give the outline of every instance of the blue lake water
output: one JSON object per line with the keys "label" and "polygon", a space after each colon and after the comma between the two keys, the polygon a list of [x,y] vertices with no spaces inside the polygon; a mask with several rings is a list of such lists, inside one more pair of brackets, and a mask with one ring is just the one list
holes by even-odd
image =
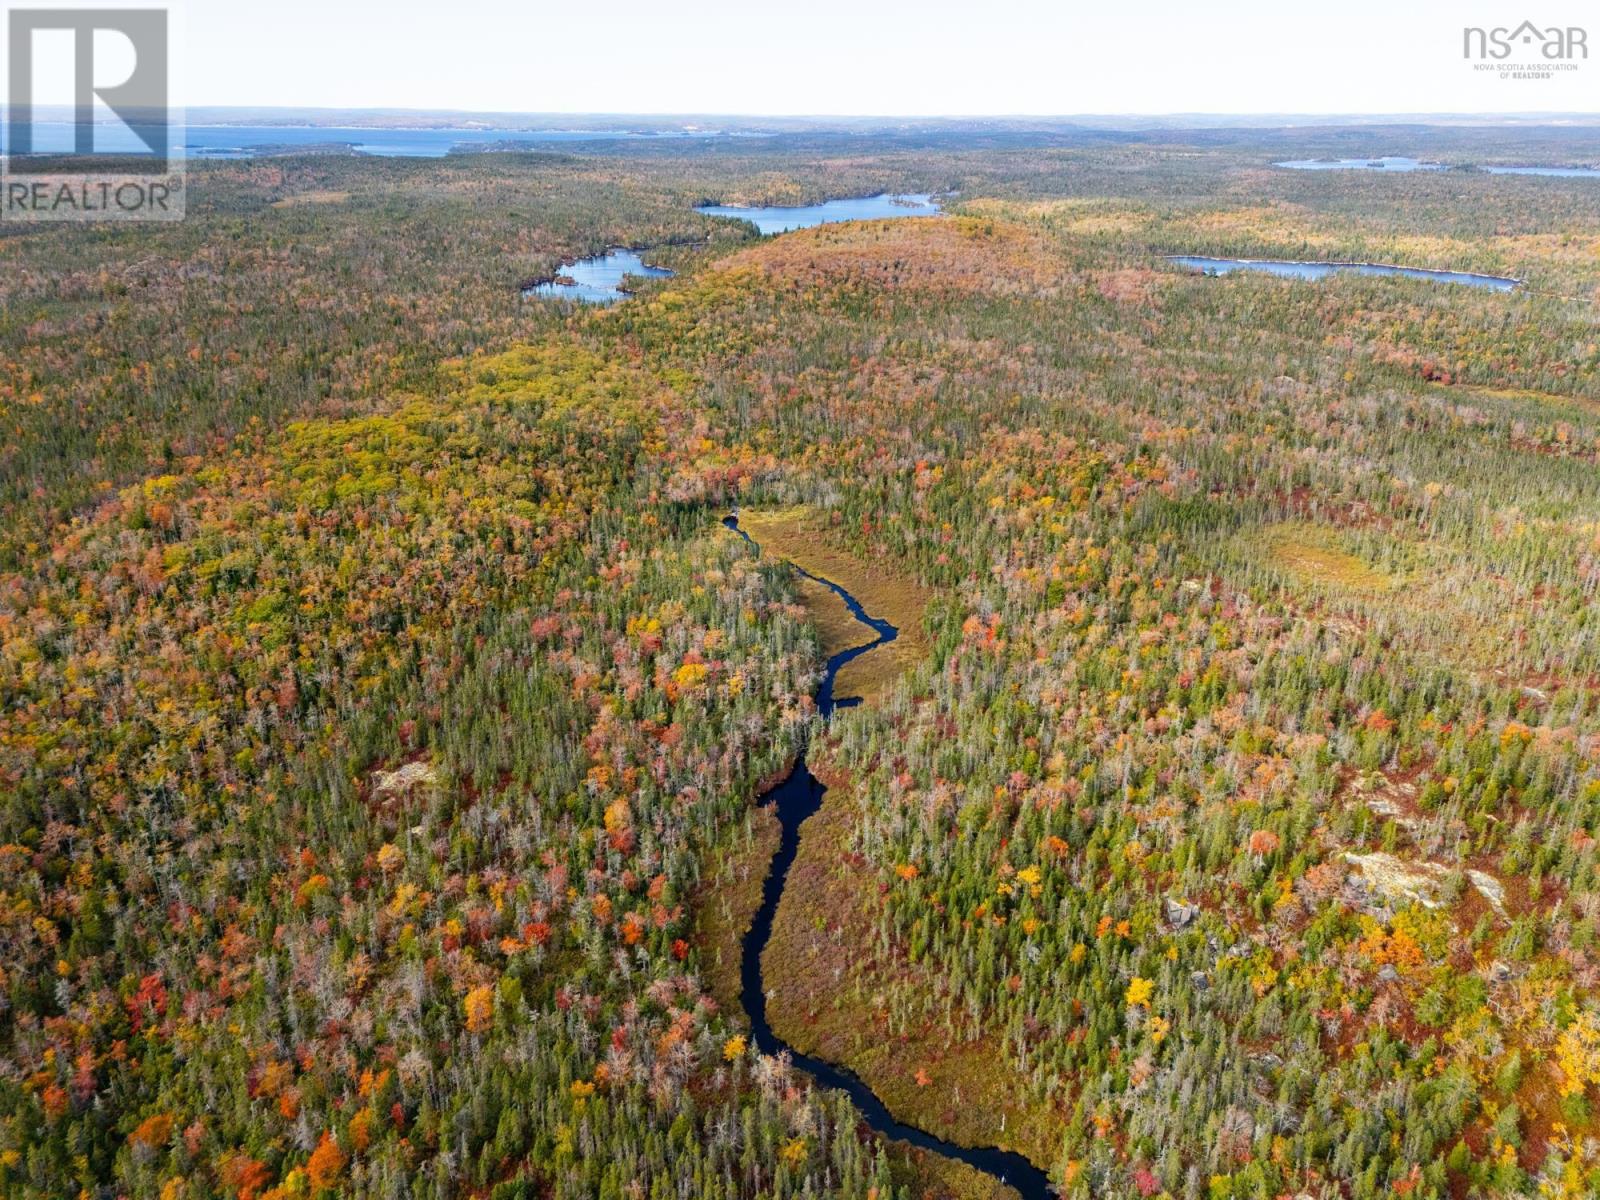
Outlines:
{"label": "blue lake water", "polygon": [[1600,177],[1600,167],[1585,166],[1581,167],[1515,166],[1484,166],[1479,169],[1492,174],[1501,174],[1564,177]]}
{"label": "blue lake water", "polygon": [[[1300,170],[1366,170],[1400,172],[1445,170],[1445,164],[1421,161],[1396,155],[1371,159],[1310,159],[1276,162],[1275,166]],[[1489,174],[1565,177],[1600,177],[1600,166],[1485,166],[1475,168]]]}
{"label": "blue lake water", "polygon": [[[929,195],[881,196],[836,200],[813,206],[752,208],[706,205],[695,210],[708,215],[730,216],[753,221],[763,235],[839,221],[938,215],[940,210]],[[524,295],[575,300],[587,303],[610,304],[627,297],[619,287],[626,274],[652,278],[671,277],[672,271],[646,265],[636,251],[616,247],[605,254],[562,266],[557,274],[571,278],[574,283],[546,282],[525,289]]]}
{"label": "blue lake water", "polygon": [[[173,131],[172,153],[174,157],[211,158],[248,158],[268,148],[347,146],[357,154],[387,157],[442,157],[453,149],[516,143],[532,149],[555,143],[602,140],[685,139],[736,136],[713,130],[626,131],[620,130],[527,130],[464,128],[413,129],[319,126],[226,125],[193,125]],[[113,121],[95,127],[95,150],[100,153],[143,153],[145,146],[126,126]],[[63,153],[72,151],[75,131],[73,123],[40,121],[34,125],[34,150],[41,153]]]}
{"label": "blue lake water", "polygon": [[1335,170],[1350,169],[1401,172],[1443,170],[1443,164],[1422,161],[1402,156],[1383,156],[1371,158],[1290,160],[1274,163],[1280,167],[1302,170]]}
{"label": "blue lake water", "polygon": [[719,205],[698,205],[696,211],[707,215],[737,218],[753,222],[764,236],[832,222],[856,220],[936,216],[941,210],[927,194],[901,195],[880,194],[872,197],[831,200],[818,205],[787,207],[750,207]]}
{"label": "blue lake water", "polygon": [[1466,272],[1434,270],[1379,264],[1335,262],[1299,262],[1280,260],[1221,259],[1203,256],[1166,256],[1168,261],[1211,275],[1223,275],[1237,270],[1261,272],[1286,277],[1311,280],[1318,280],[1339,272],[1378,276],[1398,276],[1487,288],[1500,291],[1511,291],[1520,284],[1516,279]]}
{"label": "blue lake water", "polygon": [[574,300],[595,304],[610,304],[625,298],[627,293],[620,289],[625,275],[662,278],[673,276],[673,271],[645,264],[637,251],[615,248],[602,255],[580,260],[560,268],[557,274],[572,278],[574,283],[548,282],[535,285],[525,290],[523,295]]}

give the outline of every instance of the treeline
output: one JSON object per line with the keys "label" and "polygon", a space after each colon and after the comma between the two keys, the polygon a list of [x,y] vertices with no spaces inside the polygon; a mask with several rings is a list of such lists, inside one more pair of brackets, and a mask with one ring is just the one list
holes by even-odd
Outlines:
{"label": "treeline", "polygon": [[[1000,1034],[1017,1083],[1061,1128],[1055,1175],[1072,1195],[1505,1194],[1541,1187],[1576,1196],[1599,1183],[1590,1146],[1599,901],[1592,849],[1599,825],[1591,623],[1595,418],[1582,401],[1434,382],[1370,342],[1375,307],[1404,312],[1417,352],[1492,360],[1496,337],[1537,345],[1549,302],[1402,284],[1189,278],[1118,262],[1100,239],[1062,236],[1029,288],[1004,289],[1019,231],[989,218],[967,220],[965,242],[912,224],[814,231],[735,256],[679,290],[608,317],[617,337],[697,364],[717,433],[699,459],[707,476],[738,481],[747,502],[810,502],[830,511],[839,543],[914,571],[943,594],[927,615],[936,653],[890,705],[840,715],[826,752],[864,810],[851,844],[870,872],[842,865],[836,879],[876,920],[875,962],[874,989],[838,998],[895,1035],[946,1028],[952,1044]],[[1546,336],[1553,381],[1576,397],[1595,387],[1593,362]]]}
{"label": "treeline", "polygon": [[[1595,740],[1596,362],[1586,305],[1389,280],[1198,279],[1160,266],[1160,251],[1325,245],[1424,252],[1473,235],[1462,206],[1507,229],[1472,265],[1536,263],[1546,279],[1584,287],[1596,214],[1576,189],[1263,174],[1247,147],[988,149],[906,144],[852,161],[779,140],[769,145],[399,163],[309,158],[197,166],[194,219],[175,228],[28,231],[3,237],[6,572],[0,579],[1,1180],[17,1196],[735,1196],[908,1194],[898,1161],[782,1062],[756,1056],[707,988],[692,917],[709,866],[744,848],[749,801],[813,727],[817,650],[783,573],[716,530],[728,502],[806,502],[826,513],[838,544],[925,581],[932,657],[885,705],[842,713],[813,755],[846,774],[863,814],[834,881],[871,921],[872,943],[844,948],[901,982],[837,999],[890,1028],[993,1038],[1015,1090],[1060,1133],[1048,1168],[1070,1196],[1585,1195],[1597,1189],[1600,746]],[[831,192],[956,188],[958,218],[819,229],[763,243],[687,210],[693,199],[816,199]],[[523,303],[515,285],[578,252],[662,240],[687,275],[606,313]]]}
{"label": "treeline", "polygon": [[254,453],[126,489],[58,546],[47,570],[6,580],[3,871],[6,1012],[0,1165],[8,1195],[54,1197],[81,1189],[163,1197],[675,1195],[894,1195],[888,1166],[839,1101],[814,1096],[779,1062],[755,1057],[698,980],[689,901],[705,863],[736,841],[754,784],[792,757],[806,718],[816,649],[775,571],[733,540],[708,536],[712,514],[658,499],[685,421],[680,398],[644,374],[557,342],[474,365],[446,404],[417,399],[381,416],[294,424]]}

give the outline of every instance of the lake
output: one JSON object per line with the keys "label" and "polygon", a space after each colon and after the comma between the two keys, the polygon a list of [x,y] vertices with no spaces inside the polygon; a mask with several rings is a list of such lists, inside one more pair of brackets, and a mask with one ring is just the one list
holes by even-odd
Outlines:
{"label": "lake", "polygon": [[[1313,159],[1276,162],[1275,166],[1300,170],[1367,170],[1400,172],[1419,171],[1434,171],[1447,169],[1444,164],[1427,162],[1401,156],[1387,156],[1373,159]],[[1588,166],[1485,166],[1473,168],[1490,174],[1565,177],[1600,177],[1600,167]]]}
{"label": "lake", "polygon": [[1501,166],[1482,166],[1481,170],[1493,174],[1523,175],[1561,177],[1600,177],[1600,167]]}
{"label": "lake", "polygon": [[623,248],[615,248],[602,255],[580,260],[560,268],[558,274],[573,279],[571,284],[553,281],[537,284],[525,289],[524,295],[573,300],[594,304],[610,304],[625,298],[627,294],[620,289],[624,276],[631,275],[652,278],[665,278],[675,274],[670,270],[645,264],[637,251]]}
{"label": "lake", "polygon": [[1439,163],[1425,162],[1402,156],[1382,156],[1373,158],[1291,160],[1274,163],[1275,166],[1300,170],[1341,170],[1346,169],[1402,172],[1443,170],[1445,165]]}
{"label": "lake", "polygon": [[[709,215],[729,216],[752,221],[764,236],[837,221],[933,216],[941,211],[929,195],[879,196],[829,201],[819,205],[791,207],[746,207],[711,205],[697,206],[696,211]],[[580,260],[560,268],[558,274],[571,278],[574,283],[544,282],[524,289],[524,296],[570,299],[586,303],[609,304],[627,297],[619,287],[625,275],[659,278],[672,276],[671,270],[646,265],[637,251],[617,247],[602,255]]]}
{"label": "lake", "polygon": [[1519,286],[1520,280],[1476,273],[1426,269],[1380,264],[1340,262],[1301,262],[1282,260],[1221,259],[1204,256],[1165,256],[1167,260],[1209,275],[1222,275],[1238,270],[1261,272],[1291,278],[1318,280],[1339,272],[1378,276],[1399,276],[1508,291]]}
{"label": "lake", "polygon": [[[553,143],[585,141],[687,139],[736,136],[713,130],[624,131],[616,130],[531,130],[464,128],[415,129],[325,126],[225,125],[193,125],[173,131],[172,157],[209,158],[249,158],[266,151],[282,152],[296,148],[346,147],[357,154],[384,157],[441,157],[458,148],[517,146],[535,150]],[[96,125],[96,152],[143,153],[145,145],[123,124],[111,122]],[[40,121],[35,124],[35,151],[42,153],[71,152],[75,130],[73,123]]]}
{"label": "lake", "polygon": [[788,207],[779,206],[755,207],[720,205],[697,205],[696,211],[707,215],[737,218],[753,222],[764,236],[827,223],[856,220],[936,216],[941,210],[928,194],[900,195],[881,194],[868,197],[832,200],[817,205]]}

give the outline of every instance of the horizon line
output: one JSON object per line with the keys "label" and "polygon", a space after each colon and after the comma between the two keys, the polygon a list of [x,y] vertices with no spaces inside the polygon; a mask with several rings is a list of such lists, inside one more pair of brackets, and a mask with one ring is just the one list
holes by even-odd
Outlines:
{"label": "horizon line", "polygon": [[[277,103],[170,104],[169,112],[177,114],[199,113],[382,116],[406,115],[459,118],[678,122],[709,121],[841,123],[846,122],[1013,122],[1056,123],[1132,121],[1150,123],[1197,121],[1311,122],[1328,123],[1343,121],[1425,124],[1498,121],[1600,123],[1600,110],[1536,110],[1424,111],[1368,110],[1293,111],[1281,110],[1190,110],[1155,112],[1120,111],[1062,113],[1003,112],[999,113],[811,113],[801,112],[541,110],[494,109],[380,104],[355,106]],[[72,105],[38,103],[32,107],[36,116],[73,113]],[[102,112],[96,122],[114,123],[116,116]],[[9,112],[9,106],[0,102],[0,115]]]}

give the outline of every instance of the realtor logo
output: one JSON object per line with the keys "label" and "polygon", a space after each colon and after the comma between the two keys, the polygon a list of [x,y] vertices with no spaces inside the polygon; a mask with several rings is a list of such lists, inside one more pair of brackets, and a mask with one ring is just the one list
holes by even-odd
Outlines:
{"label": "realtor logo", "polygon": [[[168,11],[163,8],[18,8],[9,10],[4,153],[0,157],[0,219],[55,220],[173,220],[183,216],[181,160],[170,160],[175,115],[169,103],[170,51]],[[42,90],[52,103],[37,102]]]}
{"label": "realtor logo", "polygon": [[1464,27],[1462,58],[1504,60],[1515,52],[1527,57],[1535,55],[1548,61],[1588,58],[1587,30],[1580,26],[1541,28],[1531,21],[1523,21],[1518,27]]}

